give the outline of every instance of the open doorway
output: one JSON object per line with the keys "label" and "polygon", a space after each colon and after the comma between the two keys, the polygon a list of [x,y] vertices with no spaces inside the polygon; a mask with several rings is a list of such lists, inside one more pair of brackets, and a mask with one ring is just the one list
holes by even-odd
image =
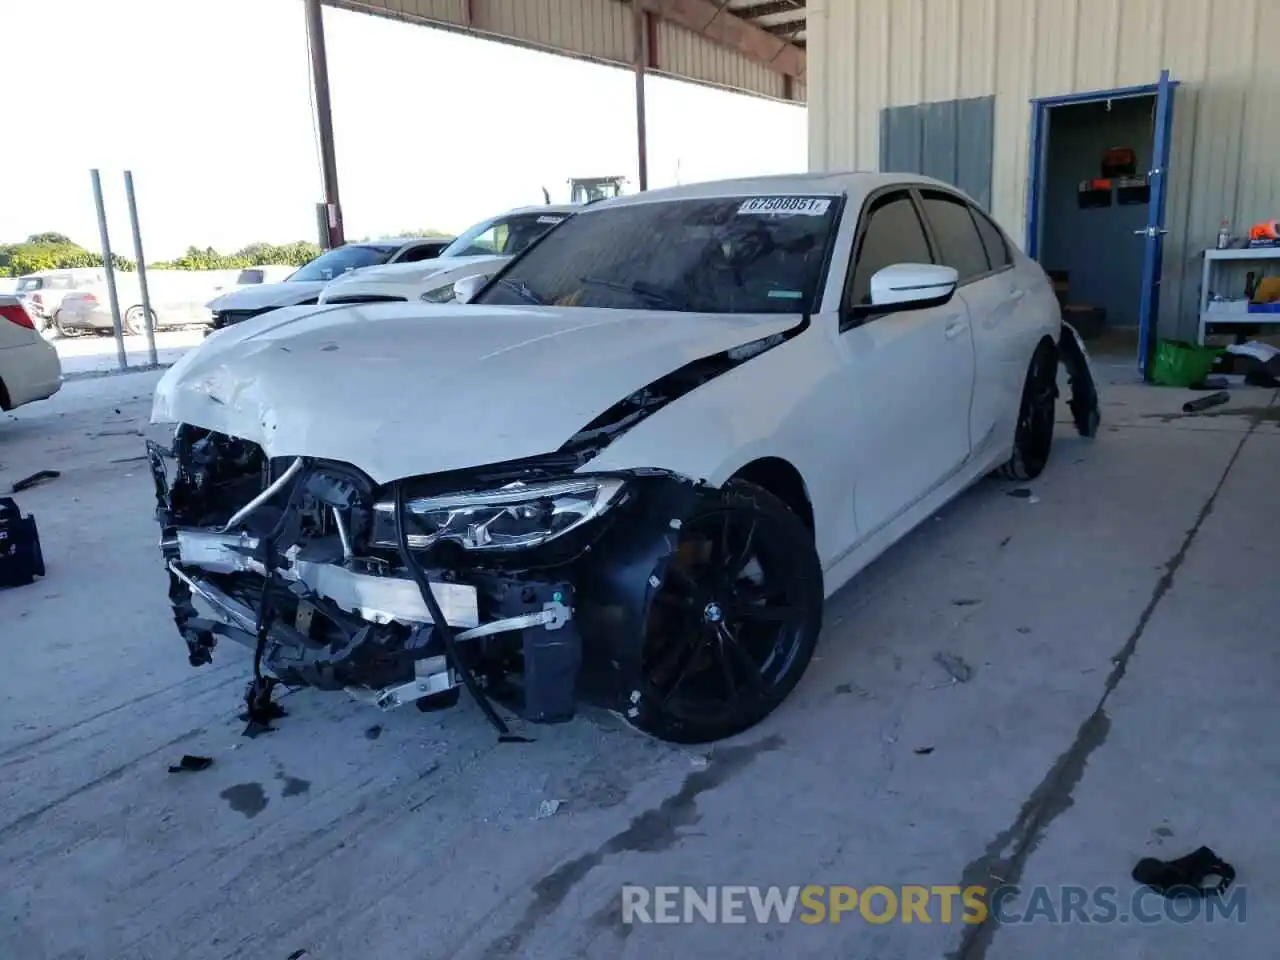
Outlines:
{"label": "open doorway", "polygon": [[1163,242],[1174,83],[1165,70],[1157,84],[1045,98],[1033,101],[1030,182],[1026,250],[1053,278],[1067,318],[1089,339],[1104,336],[1114,344],[1135,346],[1139,368],[1144,374],[1154,346]]}
{"label": "open doorway", "polygon": [[1042,200],[1040,262],[1053,278],[1069,316],[1086,337],[1130,334],[1136,346],[1143,278],[1144,232],[1147,226],[1156,96],[1136,97],[1061,105],[1049,110]]}

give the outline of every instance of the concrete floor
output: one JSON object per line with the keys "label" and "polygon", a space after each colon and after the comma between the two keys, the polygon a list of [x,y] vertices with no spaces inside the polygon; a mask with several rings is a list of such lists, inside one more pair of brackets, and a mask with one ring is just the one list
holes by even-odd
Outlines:
{"label": "concrete floor", "polygon": [[[0,488],[39,468],[62,469],[63,477],[19,497],[39,521],[50,573],[39,584],[0,593],[0,956],[6,960],[460,958],[762,957],[961,958],[1179,958],[1271,956],[1279,929],[1280,848],[1267,824],[1280,806],[1280,647],[1274,641],[1280,597],[1271,587],[1280,558],[1280,431],[1271,391],[1241,390],[1212,416],[1175,416],[1187,394],[1132,385],[1125,367],[1114,367],[1101,438],[1088,444],[1065,428],[1032,502],[986,481],[885,556],[831,601],[818,658],[789,703],[736,742],[696,751],[653,742],[596,713],[559,727],[526,729],[536,743],[500,744],[472,703],[443,715],[374,712],[339,695],[293,694],[277,732],[249,741],[236,718],[249,656],[223,647],[213,666],[191,670],[170,622],[145,464],[138,459],[154,373],[70,383],[56,399],[0,419]],[[872,925],[852,915],[839,924],[629,926],[618,922],[621,884],[1114,885],[1128,906],[1130,868],[1141,855],[1179,856],[1204,843],[1235,862],[1248,899],[1246,922],[965,926],[957,922]],[[211,770],[175,776],[165,772],[184,752],[214,757]],[[934,655],[963,657],[973,677],[953,685]],[[554,817],[535,819],[540,801],[563,801]]]}

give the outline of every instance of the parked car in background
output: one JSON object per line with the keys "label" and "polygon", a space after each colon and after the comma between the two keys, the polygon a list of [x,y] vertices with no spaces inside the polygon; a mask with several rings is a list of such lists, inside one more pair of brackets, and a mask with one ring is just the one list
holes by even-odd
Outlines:
{"label": "parked car in background", "polygon": [[[148,294],[155,329],[208,325],[210,313],[205,303],[213,289],[209,278],[200,271],[147,271]],[[55,332],[66,337],[112,332],[114,328],[109,291],[105,280],[82,290],[71,291],[64,298],[54,322]],[[146,319],[140,282],[136,273],[116,271],[114,277],[123,330],[127,335],[143,335],[146,330]]]}
{"label": "parked car in background", "polygon": [[56,349],[40,335],[21,298],[10,294],[0,294],[0,410],[9,411],[28,403],[47,398],[58,392],[61,386],[61,365]]}
{"label": "parked car in background", "polygon": [[[335,690],[359,688],[378,706],[446,706],[465,686],[504,733],[493,698],[535,721],[568,720],[580,699],[612,709],[649,734],[681,743],[719,740],[758,724],[787,698],[812,660],[828,595],[990,470],[1023,482],[1045,470],[1054,439],[1059,361],[1067,367],[1076,430],[1090,437],[1098,431],[1097,398],[1086,352],[1066,324],[1048,277],[971,198],[937,180],[906,174],[801,174],[693,185],[591,203],[475,289],[459,280],[458,304],[391,303],[289,308],[251,321],[183,356],[158,383],[152,421],[176,424],[172,450],[149,445],[174,614],[192,664],[207,663],[223,637],[257,652],[260,679]],[[250,686],[249,708],[269,717],[270,681]]]}
{"label": "parked car in background", "polygon": [[56,318],[63,300],[68,293],[75,290],[83,290],[103,281],[105,275],[102,268],[68,268],[29,274],[18,278],[14,292],[23,299],[26,308],[37,328],[42,330],[51,325]]}
{"label": "parked car in background", "polygon": [[278,282],[265,282],[243,286],[215,298],[206,305],[212,314],[211,325],[213,329],[219,329],[283,306],[315,303],[325,284],[347,273],[386,263],[413,263],[436,259],[451,242],[446,236],[390,239],[352,243],[325,252]]}
{"label": "parked car in background", "polygon": [[239,287],[283,282],[299,269],[295,266],[284,264],[279,265],[263,265],[245,268],[240,271],[235,281],[235,286]]}
{"label": "parked car in background", "polygon": [[480,223],[466,231],[435,260],[419,263],[397,263],[368,268],[336,279],[323,289],[318,299],[320,303],[387,302],[421,299],[430,302],[448,302],[454,298],[454,283],[467,277],[491,274],[582,207],[571,205],[547,205],[513,210]]}

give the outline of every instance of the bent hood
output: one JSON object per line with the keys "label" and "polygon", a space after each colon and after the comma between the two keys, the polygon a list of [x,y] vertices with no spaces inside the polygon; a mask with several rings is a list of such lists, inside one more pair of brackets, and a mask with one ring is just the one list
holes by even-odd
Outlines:
{"label": "bent hood", "polygon": [[798,322],[794,316],[715,316],[683,313],[413,303],[285,308],[217,332],[167,371],[156,388],[152,422],[186,423],[257,442],[269,456],[307,456],[341,461],[360,468],[377,483],[551,453],[608,407],[691,361],[790,328]]}
{"label": "bent hood", "polygon": [[382,283],[415,285],[437,274],[460,268],[467,268],[493,262],[504,262],[511,258],[498,255],[477,255],[462,257],[451,257],[407,263],[398,263],[379,265],[352,272],[335,279],[328,284],[328,290],[332,291],[349,284],[367,281]]}
{"label": "bent hood", "polygon": [[464,277],[493,271],[512,258],[498,255],[448,258],[412,264],[395,264],[378,267],[371,267],[330,283],[320,294],[319,300],[322,305],[333,298],[346,298],[362,294],[378,294],[400,296],[407,300],[416,299],[419,294],[456,281]]}
{"label": "bent hood", "polygon": [[211,300],[206,306],[214,312],[233,311],[249,311],[295,305],[316,297],[325,285],[325,281],[295,281],[293,282],[267,283],[247,286],[230,291]]}

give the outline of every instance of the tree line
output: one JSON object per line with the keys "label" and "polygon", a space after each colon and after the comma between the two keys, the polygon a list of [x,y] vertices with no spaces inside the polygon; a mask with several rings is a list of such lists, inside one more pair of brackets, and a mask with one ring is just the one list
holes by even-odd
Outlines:
{"label": "tree line", "polygon": [[[49,270],[103,266],[103,257],[98,253],[84,248],[57,231],[32,234],[22,243],[0,244],[0,277],[14,277]],[[270,264],[301,266],[320,254],[320,248],[314,243],[301,241],[287,244],[252,243],[230,254],[221,254],[211,247],[202,249],[192,246],[181,256],[172,260],[148,263],[150,269],[191,270],[235,269]],[[134,260],[112,253],[112,264],[116,270],[135,271],[137,266]]]}
{"label": "tree line", "polygon": [[[211,247],[202,249],[191,245],[184,254],[172,260],[148,263],[149,269],[198,271],[242,268],[265,265],[288,265],[299,267],[320,255],[322,251],[317,244],[305,241],[283,244],[251,243],[230,254],[221,254]],[[103,265],[102,256],[71,241],[66,235],[51,231],[31,235],[22,243],[0,244],[0,277],[15,277],[43,271],[83,267],[99,267]],[[136,263],[128,258],[112,253],[112,263],[115,270],[136,271]],[[402,231],[393,236],[448,236],[447,232],[431,229]]]}

